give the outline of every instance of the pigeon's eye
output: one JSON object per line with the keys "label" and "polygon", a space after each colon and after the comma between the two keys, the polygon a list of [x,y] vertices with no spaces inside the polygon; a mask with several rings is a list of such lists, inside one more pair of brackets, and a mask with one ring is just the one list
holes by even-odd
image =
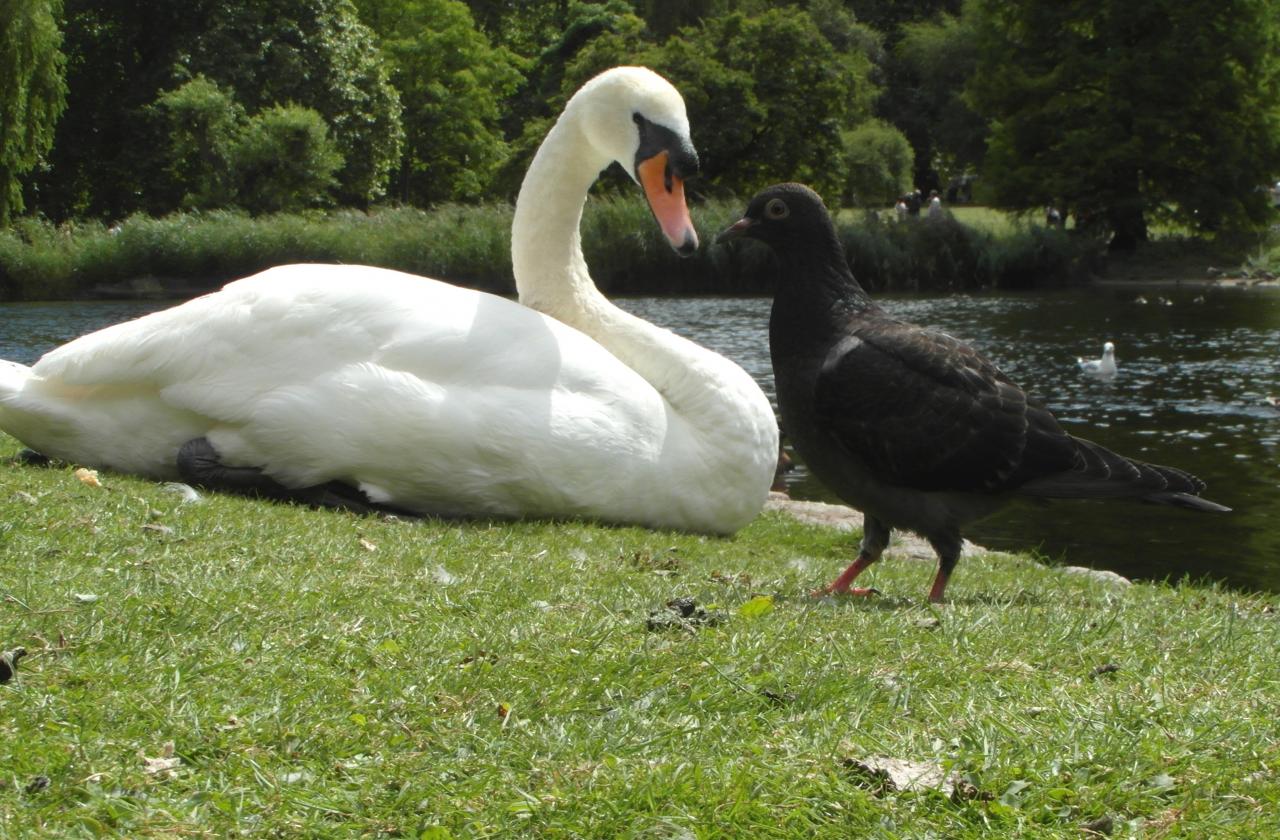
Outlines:
{"label": "pigeon's eye", "polygon": [[765,207],[765,214],[769,219],[780,220],[789,217],[789,208],[783,200],[775,198],[769,201]]}

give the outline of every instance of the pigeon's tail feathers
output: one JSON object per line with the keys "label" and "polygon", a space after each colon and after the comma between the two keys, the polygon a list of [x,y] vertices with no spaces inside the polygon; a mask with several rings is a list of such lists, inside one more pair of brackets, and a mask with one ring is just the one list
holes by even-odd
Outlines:
{"label": "pigeon's tail feathers", "polygon": [[1211,512],[1232,512],[1231,508],[1188,493],[1158,493],[1143,497],[1143,501],[1158,504],[1174,506],[1192,510]]}
{"label": "pigeon's tail feathers", "polygon": [[1197,477],[1180,469],[1131,460],[1090,441],[1073,438],[1076,448],[1074,465],[1071,469],[1034,479],[1021,486],[1019,492],[1032,497],[1095,499],[1120,498],[1137,498],[1151,503],[1171,505],[1198,510],[1223,512],[1231,509],[1198,497],[1207,485]]}

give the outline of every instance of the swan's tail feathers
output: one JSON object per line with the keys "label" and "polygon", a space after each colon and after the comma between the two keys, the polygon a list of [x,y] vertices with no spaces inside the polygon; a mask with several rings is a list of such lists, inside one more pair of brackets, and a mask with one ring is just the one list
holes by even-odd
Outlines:
{"label": "swan's tail feathers", "polygon": [[66,420],[62,413],[33,396],[31,384],[39,381],[32,369],[24,365],[0,359],[0,430],[33,447],[34,438],[43,437],[42,431],[46,432],[65,426]]}
{"label": "swan's tail feathers", "polygon": [[7,400],[14,398],[23,388],[32,375],[31,368],[15,362],[0,360],[0,406]]}
{"label": "swan's tail feathers", "polygon": [[1151,503],[1169,505],[1202,511],[1227,512],[1230,508],[1199,497],[1207,485],[1198,477],[1177,468],[1151,464],[1129,459],[1087,440],[1072,438],[1076,448],[1074,467],[1069,470],[1035,479],[1021,486],[1018,490],[1023,494],[1045,498],[1076,498],[1087,499],[1132,498]]}

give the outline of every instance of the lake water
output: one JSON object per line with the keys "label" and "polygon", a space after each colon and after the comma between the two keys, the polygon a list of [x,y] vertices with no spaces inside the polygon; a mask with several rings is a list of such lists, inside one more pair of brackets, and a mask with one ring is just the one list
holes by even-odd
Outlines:
{"label": "lake water", "polygon": [[[1205,496],[1235,509],[1232,514],[1212,515],[1137,503],[1056,502],[1043,506],[1018,504],[967,531],[968,538],[993,548],[1037,550],[1050,559],[1108,569],[1138,578],[1212,578],[1240,588],[1280,590],[1280,412],[1263,402],[1267,394],[1280,394],[1280,291],[1259,289],[1166,289],[1143,290],[1144,305],[1135,290],[1104,288],[1016,295],[881,298],[897,316],[944,330],[967,341],[996,361],[1013,380],[1048,404],[1067,430],[1135,458],[1190,470],[1209,483]],[[735,359],[773,396],[767,341],[767,299],[636,298],[619,301],[626,308]],[[29,363],[46,350],[80,334],[164,306],[154,302],[0,304],[0,357]],[[1109,383],[1082,376],[1074,364],[1077,355],[1098,356],[1105,340],[1115,341],[1120,374]],[[835,500],[801,468],[787,476],[793,497]]]}

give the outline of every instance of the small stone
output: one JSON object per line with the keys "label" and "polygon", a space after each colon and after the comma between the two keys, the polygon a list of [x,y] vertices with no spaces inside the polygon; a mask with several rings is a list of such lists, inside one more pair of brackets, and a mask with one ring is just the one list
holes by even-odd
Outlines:
{"label": "small stone", "polygon": [[693,616],[698,607],[695,599],[688,597],[678,597],[667,602],[666,606],[673,611],[682,617],[687,618]]}
{"label": "small stone", "polygon": [[719,610],[709,611],[698,605],[695,599],[686,596],[672,599],[667,602],[664,609],[651,611],[645,625],[650,632],[670,629],[689,628],[702,625],[713,626],[723,622],[725,615]]}
{"label": "small stone", "polygon": [[1109,815],[1104,815],[1081,825],[1084,832],[1099,836],[1110,836],[1114,828],[1114,819]]}
{"label": "small stone", "polygon": [[949,773],[937,762],[918,762],[886,756],[870,756],[861,758],[845,758],[842,763],[845,769],[850,772],[862,786],[870,788],[877,795],[901,791],[916,792],[935,790],[948,797],[954,794],[957,779],[954,773]]}

